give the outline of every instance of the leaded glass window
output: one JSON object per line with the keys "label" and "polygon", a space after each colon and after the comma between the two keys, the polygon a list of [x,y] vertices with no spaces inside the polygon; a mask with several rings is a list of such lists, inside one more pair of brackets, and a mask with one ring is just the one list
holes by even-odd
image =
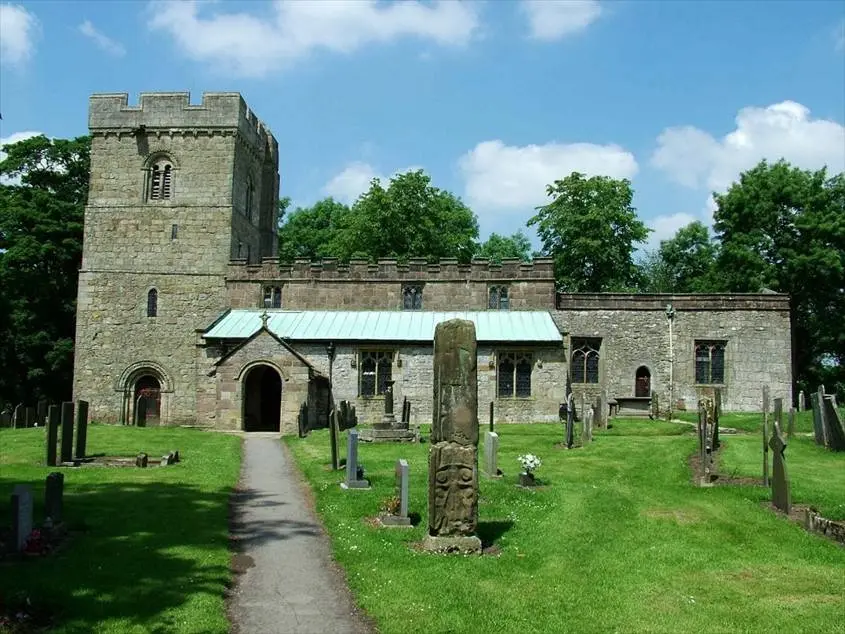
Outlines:
{"label": "leaded glass window", "polygon": [[725,366],[725,353],[726,341],[695,341],[695,382],[698,384],[720,384],[724,383]]}
{"label": "leaded glass window", "polygon": [[491,286],[488,291],[488,309],[509,309],[509,301],[508,286]]}
{"label": "leaded glass window", "polygon": [[422,308],[422,286],[418,285],[407,285],[403,287],[403,310],[418,310]]}
{"label": "leaded glass window", "polygon": [[531,397],[531,378],[533,362],[531,353],[523,352],[502,352],[498,354],[497,397],[501,398],[520,397]]}
{"label": "leaded glass window", "polygon": [[392,359],[393,353],[389,351],[369,351],[360,351],[359,376],[359,396],[372,396],[384,394],[387,388],[388,382],[392,380]]}
{"label": "leaded glass window", "polygon": [[264,288],[264,293],[263,304],[264,308],[281,308],[281,295],[282,289],[278,286],[271,287],[269,286]]}
{"label": "leaded glass window", "polygon": [[572,383],[591,383],[595,384],[599,383],[599,363],[601,342],[601,338],[580,338],[572,337],[572,345],[571,364],[570,371]]}

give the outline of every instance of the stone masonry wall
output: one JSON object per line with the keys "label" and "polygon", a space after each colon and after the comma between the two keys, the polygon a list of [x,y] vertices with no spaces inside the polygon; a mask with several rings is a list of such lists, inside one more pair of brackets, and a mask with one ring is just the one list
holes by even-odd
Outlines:
{"label": "stone masonry wall", "polygon": [[601,337],[599,385],[572,385],[579,406],[582,396],[589,402],[606,386],[609,398],[634,395],[635,371],[643,365],[650,369],[652,390],[658,394],[662,409],[669,403],[670,378],[669,327],[664,309],[667,302],[677,307],[673,323],[674,395],[676,406],[681,400],[687,409],[694,409],[700,396],[712,393],[713,386],[696,386],[695,381],[694,348],[696,340],[723,340],[727,342],[725,353],[725,381],[722,387],[723,408],[727,411],[760,411],[763,385],[769,385],[773,396],[791,400],[791,342],[788,306],[785,296],[763,298],[738,310],[730,310],[730,306],[742,306],[742,297],[733,302],[714,299],[686,297],[677,302],[667,295],[647,306],[642,296],[634,301],[640,306],[633,306],[622,299],[604,297],[604,305],[614,305],[616,309],[582,309],[590,303],[582,300],[558,302],[566,309],[552,313],[558,328],[567,335],[567,351],[573,337]]}

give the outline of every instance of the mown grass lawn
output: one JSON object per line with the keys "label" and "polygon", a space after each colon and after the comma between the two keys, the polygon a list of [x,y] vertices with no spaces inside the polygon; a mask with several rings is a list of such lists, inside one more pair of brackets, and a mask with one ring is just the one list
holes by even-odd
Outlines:
{"label": "mown grass lawn", "polygon": [[[224,602],[225,589],[230,580],[228,536],[228,496],[238,480],[240,460],[240,438],[195,430],[172,428],[148,428],[90,425],[88,441],[88,453],[132,456],[143,451],[156,458],[178,448],[182,462],[165,468],[65,468],[64,516],[72,537],[57,554],[18,562],[0,560],[0,605],[16,605],[29,599],[34,613],[53,617],[50,633],[91,632],[121,633],[180,632],[212,633],[229,631]],[[36,522],[43,520],[44,479],[54,468],[44,467],[44,428],[0,431],[0,515],[6,525],[10,516],[9,502],[12,488],[17,483],[33,484]]]}
{"label": "mown grass lawn", "polygon": [[[608,632],[842,632],[845,624],[845,548],[815,536],[763,507],[767,492],[760,487],[693,487],[686,460],[696,447],[694,432],[678,423],[615,420],[612,431],[597,430],[593,445],[570,451],[553,447],[563,438],[561,425],[500,425],[500,466],[506,477],[494,481],[481,479],[480,533],[484,541],[501,549],[498,556],[443,556],[417,552],[409,546],[426,534],[428,445],[360,445],[358,452],[373,486],[369,491],[343,491],[338,485],[344,474],[328,472],[329,444],[326,431],[312,433],[308,439],[284,438],[315,492],[318,509],[331,535],[335,555],[345,569],[360,606],[376,620],[382,634],[417,632],[447,633]],[[410,464],[410,508],[423,519],[412,530],[377,529],[363,521],[377,514],[381,501],[393,494],[395,459],[405,457]],[[544,462],[537,475],[547,485],[532,491],[515,487],[519,453],[537,453]],[[810,446],[811,452],[796,451],[793,479],[797,497],[814,494],[814,486],[802,490],[799,462],[816,460],[824,451]],[[833,495],[845,498],[845,484],[841,479],[829,479]],[[745,438],[727,439],[732,452],[744,448]],[[837,455],[830,466],[845,470],[845,456]]]}

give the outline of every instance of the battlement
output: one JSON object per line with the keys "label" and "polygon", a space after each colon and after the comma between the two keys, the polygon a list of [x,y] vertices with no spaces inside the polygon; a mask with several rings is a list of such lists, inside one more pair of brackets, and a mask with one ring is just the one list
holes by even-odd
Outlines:
{"label": "battlement", "polygon": [[475,259],[469,264],[460,264],[457,259],[441,259],[436,263],[430,263],[424,258],[412,258],[407,262],[401,263],[391,258],[380,259],[375,263],[354,259],[348,263],[341,263],[336,259],[325,259],[313,262],[307,259],[297,259],[292,263],[280,264],[276,258],[266,258],[259,264],[247,264],[246,260],[230,260],[227,279],[231,281],[309,281],[313,280],[362,282],[371,281],[408,281],[503,280],[526,280],[554,282],[553,258],[535,258],[533,262],[523,262],[518,259],[504,259],[500,265],[484,259]]}
{"label": "battlement", "polygon": [[614,310],[619,311],[665,311],[669,304],[677,311],[734,311],[741,310],[768,311],[790,311],[789,295],[777,293],[723,294],[639,294],[617,293],[557,293],[556,308],[562,311]]}
{"label": "battlement", "polygon": [[240,93],[203,93],[201,104],[190,104],[190,92],[157,93],[140,93],[138,105],[129,105],[129,93],[104,93],[91,95],[89,101],[89,129],[93,132],[130,133],[142,127],[152,132],[188,130],[193,131],[206,130],[210,132],[224,130],[239,131],[243,136],[257,145],[266,145],[273,154],[277,153],[278,145],[270,130],[249,108]]}

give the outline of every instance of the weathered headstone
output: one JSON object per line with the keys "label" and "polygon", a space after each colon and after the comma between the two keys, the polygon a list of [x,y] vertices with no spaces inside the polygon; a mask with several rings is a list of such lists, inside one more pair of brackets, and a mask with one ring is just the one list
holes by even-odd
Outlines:
{"label": "weathered headstone", "polygon": [[25,409],[23,404],[19,404],[14,408],[13,419],[13,428],[24,428],[26,423],[25,418]]}
{"label": "weathered headstone", "polygon": [[804,399],[806,398],[802,389],[798,394],[797,404],[799,412],[804,410],[805,408],[806,410]]}
{"label": "weathered headstone", "polygon": [[567,411],[566,434],[565,442],[567,449],[571,449],[574,444],[574,401],[572,393],[567,394]]}
{"label": "weathered headstone", "polygon": [[52,472],[46,477],[45,494],[45,518],[50,517],[54,526],[62,522],[63,514],[63,500],[64,474],[59,472]]}
{"label": "weathered headstone", "polygon": [[782,430],[783,426],[783,398],[774,398],[773,401],[773,418],[774,422],[778,424]]}
{"label": "weathered headstone", "polygon": [[83,400],[77,401],[76,422],[76,450],[75,455],[77,459],[84,459],[86,454],[87,446],[88,409],[88,402]]}
{"label": "weathered headstone", "polygon": [[659,397],[656,392],[652,392],[651,397],[651,416],[653,420],[659,419],[660,415]]}
{"label": "weathered headstone", "polygon": [[399,501],[399,505],[396,514],[390,514],[382,515],[380,519],[382,524],[386,526],[392,526],[407,527],[411,526],[408,507],[409,493],[409,468],[406,459],[398,459],[395,467],[396,485],[396,495]]}
{"label": "weathered headstone", "polygon": [[307,411],[307,407],[306,403],[302,403],[299,410],[297,417],[298,436],[301,438],[307,437],[309,429],[308,426]]}
{"label": "weathered headstone", "polygon": [[410,425],[411,403],[405,395],[403,402],[402,422],[406,425]]}
{"label": "weathered headstone", "polygon": [[609,420],[609,407],[607,393],[605,389],[602,389],[599,398],[598,413],[599,427],[606,429],[608,428]]}
{"label": "weathered headstone", "polygon": [[330,439],[331,461],[331,468],[333,471],[339,469],[339,457],[338,452],[339,428],[339,414],[336,409],[332,409],[329,415],[329,429]]}
{"label": "weathered headstone", "polygon": [[32,489],[30,485],[17,484],[13,489],[11,497],[12,521],[12,543],[16,551],[22,551],[32,532],[33,524],[33,500]]}
{"label": "weathered headstone", "polygon": [[47,466],[56,466],[57,462],[57,453],[58,433],[60,421],[60,410],[58,405],[50,405],[48,412],[48,417],[46,435],[46,462]]}
{"label": "weathered headstone", "polygon": [[485,433],[484,446],[484,471],[487,477],[494,478],[500,477],[497,464],[498,448],[498,433],[489,431]]}
{"label": "weathered headstone", "polygon": [[489,431],[492,432],[494,431],[494,401],[490,401],[489,406]]}
{"label": "weathered headstone", "polygon": [[394,399],[393,386],[396,381],[390,380],[386,382],[386,388],[384,392],[384,413],[382,419],[382,425],[392,426],[395,424],[394,403]]}
{"label": "weathered headstone", "polygon": [[788,514],[791,509],[791,500],[789,483],[786,465],[785,452],[787,445],[782,436],[780,426],[777,422],[775,422],[771,439],[770,444],[773,454],[772,495],[772,501],[775,507]]}
{"label": "weathered headstone", "polygon": [[824,446],[825,444],[824,431],[824,418],[823,395],[819,392],[815,392],[810,395],[813,418],[814,440],[817,445]]}
{"label": "weathered headstone", "polygon": [[833,397],[828,396],[824,400],[824,415],[823,419],[825,427],[825,437],[827,442],[827,446],[830,450],[838,452],[845,451],[845,428]]}
{"label": "weathered headstone", "polygon": [[763,413],[763,424],[762,428],[763,438],[763,486],[769,487],[769,462],[768,458],[769,444],[769,433],[768,429],[769,425],[769,386],[763,386]]}
{"label": "weathered headstone", "polygon": [[136,467],[144,468],[148,468],[148,455],[145,453],[141,453],[137,455],[135,465],[136,463]]}
{"label": "weathered headstone", "polygon": [[710,484],[711,462],[711,448],[709,442],[709,419],[707,403],[704,399],[700,399],[698,405],[698,429],[699,451],[699,484],[703,486]]}
{"label": "weathered headstone", "polygon": [[788,412],[788,416],[787,435],[788,438],[792,438],[794,435],[795,413],[795,408],[791,407]]}
{"label": "weathered headstone", "polygon": [[348,432],[347,439],[346,478],[341,487],[345,489],[370,489],[370,482],[363,477],[363,470],[358,463],[358,432],[355,428]]}
{"label": "weathered headstone", "polygon": [[71,462],[73,458],[73,447],[74,407],[74,402],[63,402],[61,409],[61,439],[60,462]]}
{"label": "weathered headstone", "polygon": [[474,323],[467,320],[454,319],[438,324],[434,331],[433,416],[429,457],[429,503],[428,534],[424,543],[424,549],[437,552],[481,552],[481,541],[476,533],[478,521],[478,454],[477,344]]}
{"label": "weathered headstone", "polygon": [[593,422],[595,414],[593,406],[586,407],[583,417],[583,424],[582,443],[587,444],[591,443],[593,438]]}
{"label": "weathered headstone", "polygon": [[342,432],[357,426],[358,422],[355,405],[353,405],[347,400],[342,400],[339,405],[339,411],[338,430]]}

